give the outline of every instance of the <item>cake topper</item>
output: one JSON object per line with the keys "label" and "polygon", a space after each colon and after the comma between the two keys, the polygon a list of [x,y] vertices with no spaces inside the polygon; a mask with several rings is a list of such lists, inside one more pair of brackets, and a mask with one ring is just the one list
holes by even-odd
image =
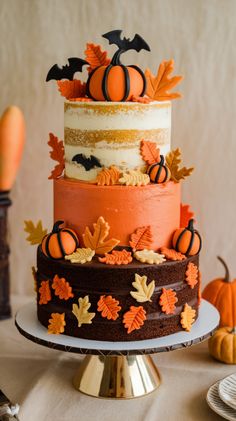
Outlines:
{"label": "cake topper", "polygon": [[57,63],[51,67],[47,75],[46,80],[46,81],[55,80],[59,80],[64,79],[73,80],[74,74],[77,72],[81,72],[84,65],[88,65],[90,64],[86,61],[80,58],[73,57],[68,59],[69,65],[65,65],[60,68]]}
{"label": "cake topper", "polygon": [[114,55],[112,59],[111,64],[116,65],[120,64],[120,60],[119,59],[121,54],[127,51],[132,49],[138,52],[143,49],[150,51],[150,47],[140,35],[136,34],[135,35],[132,41],[128,38],[125,38],[125,36],[122,40],[121,37],[122,30],[114,30],[101,35],[109,41],[109,44],[114,44],[118,46],[118,50]]}

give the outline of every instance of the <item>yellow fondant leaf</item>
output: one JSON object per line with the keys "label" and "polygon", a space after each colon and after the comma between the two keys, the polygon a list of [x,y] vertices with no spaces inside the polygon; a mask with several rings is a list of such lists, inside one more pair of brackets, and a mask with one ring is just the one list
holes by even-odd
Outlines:
{"label": "yellow fondant leaf", "polygon": [[26,221],[24,221],[25,225],[24,231],[28,233],[29,234],[27,238],[25,239],[32,245],[41,244],[42,240],[47,233],[47,230],[42,228],[42,223],[41,219],[35,226],[34,223],[30,220]]}
{"label": "yellow fondant leaf", "polygon": [[87,262],[90,262],[95,254],[95,251],[89,248],[77,248],[75,252],[69,255],[66,255],[65,258],[66,260],[70,260],[72,264],[73,263],[78,263],[83,264]]}
{"label": "yellow fondant leaf", "polygon": [[78,321],[78,327],[81,327],[83,323],[84,324],[90,324],[92,323],[92,319],[95,317],[95,313],[89,313],[88,311],[91,306],[91,304],[89,301],[89,297],[88,295],[83,298],[81,296],[78,301],[79,305],[79,307],[77,304],[73,304],[72,313],[74,314]]}
{"label": "yellow fondant leaf", "polygon": [[153,251],[154,250],[143,249],[145,250],[137,251],[134,254],[135,259],[143,263],[154,264],[159,264],[165,262],[166,260],[164,255]]}
{"label": "yellow fondant leaf", "polygon": [[181,324],[184,330],[185,329],[186,331],[190,331],[192,325],[195,320],[196,311],[190,306],[186,303],[184,306],[184,308],[181,314]]}
{"label": "yellow fondant leaf", "polygon": [[189,168],[184,167],[180,168],[179,167],[181,163],[182,159],[181,158],[181,152],[179,148],[176,148],[178,149],[169,152],[166,156],[166,164],[170,170],[171,174],[171,180],[172,180],[177,183],[182,179],[184,179],[189,176],[193,172],[194,168],[193,167]]}
{"label": "yellow fondant leaf", "polygon": [[130,293],[133,298],[138,302],[142,302],[151,301],[151,297],[154,291],[155,287],[155,280],[151,281],[147,286],[147,276],[140,276],[139,274],[135,274],[135,280],[132,284],[132,286],[137,290],[135,291],[131,291]]}
{"label": "yellow fondant leaf", "polygon": [[129,186],[138,186],[147,185],[150,181],[150,179],[148,175],[143,173],[138,170],[131,170],[127,173],[123,173],[123,175],[119,180],[120,183]]}

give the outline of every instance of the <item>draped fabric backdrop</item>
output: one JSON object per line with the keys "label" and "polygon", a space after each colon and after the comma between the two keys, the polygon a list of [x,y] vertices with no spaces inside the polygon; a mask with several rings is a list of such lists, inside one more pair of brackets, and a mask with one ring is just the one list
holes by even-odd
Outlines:
{"label": "draped fabric backdrop", "polygon": [[22,165],[11,195],[13,203],[9,216],[12,290],[21,294],[33,292],[31,266],[35,264],[36,248],[26,243],[23,228],[23,219],[42,220],[45,227],[51,228],[53,199],[52,192],[52,182],[47,179],[53,164],[49,158],[47,140],[50,131],[63,139],[63,99],[57,91],[55,83],[45,83],[45,77],[50,66],[57,62],[63,64],[69,56],[82,56],[87,41],[99,43],[112,54],[114,49],[99,35],[113,29],[123,29],[126,36],[132,37],[136,32],[142,35],[151,47],[151,53],[142,50],[139,54],[129,51],[123,61],[136,63],[155,72],[162,59],[174,58],[176,63],[176,73],[186,76],[180,88],[185,98],[173,102],[172,137],[172,147],[178,146],[182,149],[185,163],[196,167],[194,174],[183,184],[183,203],[190,203],[196,214],[199,229],[204,239],[204,245],[201,255],[201,265],[204,283],[223,271],[216,259],[217,253],[225,257],[236,276],[235,250],[236,242],[235,206],[236,202],[235,184],[236,176],[236,140],[235,135],[236,84],[235,80],[236,66],[236,23],[236,0],[38,0],[0,0],[0,37],[1,41],[0,70],[1,83],[0,112],[9,104],[15,104],[21,107],[25,115],[27,127],[27,140]]}

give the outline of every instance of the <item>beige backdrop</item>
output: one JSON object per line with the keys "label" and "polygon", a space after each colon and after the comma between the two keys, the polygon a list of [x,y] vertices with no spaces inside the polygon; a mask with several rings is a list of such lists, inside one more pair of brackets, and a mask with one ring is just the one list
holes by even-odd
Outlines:
{"label": "beige backdrop", "polygon": [[[33,292],[30,267],[35,263],[36,248],[26,244],[23,228],[23,219],[42,220],[45,226],[52,227],[52,183],[46,179],[53,164],[48,157],[47,134],[51,131],[59,136],[63,136],[63,100],[57,92],[54,82],[46,84],[45,77],[50,66],[55,63],[65,63],[66,58],[72,56],[82,56],[86,41],[92,41],[107,47],[107,43],[99,35],[112,29],[124,29],[126,36],[132,36],[136,32],[141,34],[151,47],[152,53],[143,51],[138,54],[134,52],[127,53],[127,59],[149,67],[155,72],[161,59],[174,57],[176,64],[176,72],[186,75],[181,88],[184,95],[184,100],[174,102],[172,144],[182,148],[186,164],[192,164],[197,168],[193,175],[183,186],[183,201],[191,204],[197,215],[198,227],[204,238],[204,246],[201,256],[204,283],[222,271],[216,260],[216,254],[224,255],[236,276],[235,241],[236,233],[235,196],[236,164],[235,113],[236,84],[235,80],[236,66],[235,42],[236,34],[236,0],[63,0],[0,0],[0,35],[1,43],[0,68],[1,82],[0,113],[9,104],[17,104],[24,110],[27,126],[27,140],[24,157],[17,181],[12,192],[13,205],[9,216],[11,253],[12,290],[20,293]],[[115,49],[109,46],[110,53]]]}

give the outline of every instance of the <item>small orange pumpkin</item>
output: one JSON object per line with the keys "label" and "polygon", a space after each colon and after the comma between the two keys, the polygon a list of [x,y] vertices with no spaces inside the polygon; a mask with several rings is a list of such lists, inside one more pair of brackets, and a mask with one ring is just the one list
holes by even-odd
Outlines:
{"label": "small orange pumpkin", "polygon": [[164,165],[164,156],[162,155],[160,155],[160,162],[155,163],[148,167],[147,173],[149,176],[151,181],[155,183],[159,184],[167,182],[170,178],[171,174],[169,169],[168,167]]}
{"label": "small orange pumpkin", "polygon": [[174,249],[179,252],[186,255],[191,256],[195,255],[199,253],[201,249],[202,243],[201,237],[198,231],[194,229],[193,225],[194,221],[193,219],[190,219],[187,227],[185,228],[180,228],[175,231],[172,241]]}
{"label": "small orange pumpkin", "polygon": [[77,236],[75,232],[71,229],[67,228],[60,228],[61,225],[64,224],[64,221],[55,221],[52,232],[48,234],[43,238],[42,243],[42,250],[45,255],[53,259],[60,259],[67,255],[71,254],[77,249],[79,245],[79,241]]}
{"label": "small orange pumpkin", "polygon": [[222,327],[216,330],[212,337],[208,340],[209,351],[212,356],[216,359],[227,364],[236,364],[236,327],[231,327],[225,326],[227,327]]}
{"label": "small orange pumpkin", "polygon": [[202,297],[214,305],[218,310],[220,314],[220,326],[228,326],[232,328],[236,325],[236,279],[231,280],[228,267],[222,258],[218,256],[218,258],[223,265],[225,269],[225,277],[212,280],[205,288],[202,293]]}

